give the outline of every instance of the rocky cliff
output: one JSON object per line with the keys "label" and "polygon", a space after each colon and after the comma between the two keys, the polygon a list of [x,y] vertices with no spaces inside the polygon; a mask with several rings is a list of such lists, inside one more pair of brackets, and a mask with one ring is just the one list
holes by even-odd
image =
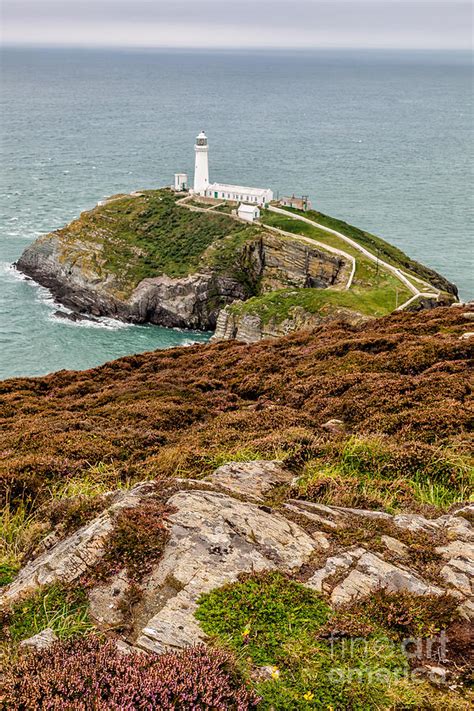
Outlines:
{"label": "rocky cliff", "polygon": [[304,243],[271,234],[260,228],[248,227],[226,215],[192,211],[176,204],[175,199],[165,191],[150,191],[132,196],[120,196],[84,214],[69,226],[40,238],[24,251],[17,264],[18,269],[49,289],[60,303],[78,312],[99,316],[110,316],[127,321],[196,329],[214,329],[218,312],[226,304],[245,299],[255,294],[289,286],[323,288],[340,286],[347,278],[349,265],[342,259]]}
{"label": "rocky cliff", "polygon": [[[230,338],[251,342],[267,337],[277,337],[299,329],[313,328],[326,319],[339,320],[352,324],[389,313],[405,302],[412,308],[432,308],[454,300],[455,287],[381,240],[348,225],[344,227],[360,244],[362,252],[332,234],[294,220],[291,215],[264,212],[260,225],[248,225],[229,213],[230,207],[190,198],[181,199],[167,189],[113,196],[67,226],[40,238],[24,251],[17,264],[17,268],[51,290],[57,300],[73,311],[69,318],[109,316],[131,322],[216,331],[215,338],[223,340]],[[401,279],[362,250],[373,247],[395,264],[409,270]],[[332,225],[334,220],[318,213],[315,217]],[[422,279],[429,275],[439,287],[433,287]],[[419,299],[410,299],[419,287]]]}

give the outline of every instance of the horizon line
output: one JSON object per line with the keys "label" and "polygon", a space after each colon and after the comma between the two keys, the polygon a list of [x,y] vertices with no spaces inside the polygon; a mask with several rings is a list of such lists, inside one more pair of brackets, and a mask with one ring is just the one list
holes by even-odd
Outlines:
{"label": "horizon line", "polygon": [[52,49],[111,50],[154,51],[214,51],[218,52],[253,51],[291,52],[326,51],[371,51],[382,52],[386,51],[449,52],[462,52],[472,54],[472,47],[457,47],[391,46],[378,47],[359,45],[303,46],[260,46],[256,45],[225,47],[213,46],[150,45],[122,45],[106,44],[102,45],[96,44],[65,44],[57,43],[49,44],[22,42],[4,42],[0,44],[0,49]]}

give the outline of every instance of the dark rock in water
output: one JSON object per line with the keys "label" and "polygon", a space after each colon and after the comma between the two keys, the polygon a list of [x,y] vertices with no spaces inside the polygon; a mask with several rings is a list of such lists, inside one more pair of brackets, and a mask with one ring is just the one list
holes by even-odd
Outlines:
{"label": "dark rock in water", "polygon": [[77,312],[72,312],[70,313],[59,310],[54,312],[54,316],[67,320],[75,322],[85,321],[89,321],[97,323],[98,319],[92,317],[87,315],[81,314]]}

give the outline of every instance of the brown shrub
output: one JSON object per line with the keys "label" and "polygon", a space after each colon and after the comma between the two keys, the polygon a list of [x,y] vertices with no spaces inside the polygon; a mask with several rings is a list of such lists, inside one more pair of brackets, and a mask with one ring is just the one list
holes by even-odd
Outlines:
{"label": "brown shrub", "polygon": [[[232,342],[176,349],[126,357],[90,371],[58,373],[42,378],[9,380],[0,384],[2,401],[0,473],[4,494],[12,499],[41,499],[45,483],[73,477],[100,463],[113,466],[117,478],[154,473],[154,467],[171,476],[177,471],[171,458],[159,459],[163,449],[185,450],[184,472],[195,477],[202,474],[204,462],[218,453],[243,448],[254,449],[271,458],[280,442],[288,442],[296,428],[320,438],[320,426],[330,418],[343,419],[353,435],[389,435],[393,440],[393,458],[387,476],[403,476],[417,468],[432,467],[434,449],[462,440],[464,451],[469,447],[468,434],[472,425],[472,395],[468,383],[472,345],[458,338],[467,329],[460,309],[442,308],[420,314],[400,313],[355,328],[334,323],[274,341],[264,341],[248,346]],[[311,437],[295,444],[295,469],[310,458]],[[444,478],[452,476],[449,468],[441,473]]]}
{"label": "brown shrub", "polygon": [[137,709],[187,710],[244,711],[256,708],[258,697],[246,687],[238,675],[232,658],[225,652],[208,650],[202,646],[191,648],[179,653],[169,653],[161,656],[136,653],[121,654],[113,641],[103,642],[92,636],[70,642],[57,642],[50,649],[21,655],[6,674],[3,702],[8,709],[17,710],[56,709],[60,711],[131,711]]}
{"label": "brown shrub", "polygon": [[165,520],[171,509],[158,500],[153,500],[145,502],[134,508],[125,509],[119,512],[115,518],[113,530],[107,540],[104,554],[96,573],[100,577],[107,577],[125,567],[130,578],[137,583],[157,563],[161,556],[169,536]]}
{"label": "brown shrub", "polygon": [[391,592],[381,589],[366,597],[341,607],[331,618],[321,633],[323,637],[331,633],[337,636],[367,636],[378,630],[383,630],[399,640],[412,637],[430,637],[447,628],[460,617],[457,611],[459,601],[449,594],[437,595],[417,595],[408,591]]}

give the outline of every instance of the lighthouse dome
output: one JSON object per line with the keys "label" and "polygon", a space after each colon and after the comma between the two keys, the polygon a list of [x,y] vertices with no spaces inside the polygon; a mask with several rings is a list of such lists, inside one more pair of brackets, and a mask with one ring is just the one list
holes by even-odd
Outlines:
{"label": "lighthouse dome", "polygon": [[207,137],[204,131],[200,131],[202,132],[197,136],[196,141],[196,145],[201,146],[207,146]]}

